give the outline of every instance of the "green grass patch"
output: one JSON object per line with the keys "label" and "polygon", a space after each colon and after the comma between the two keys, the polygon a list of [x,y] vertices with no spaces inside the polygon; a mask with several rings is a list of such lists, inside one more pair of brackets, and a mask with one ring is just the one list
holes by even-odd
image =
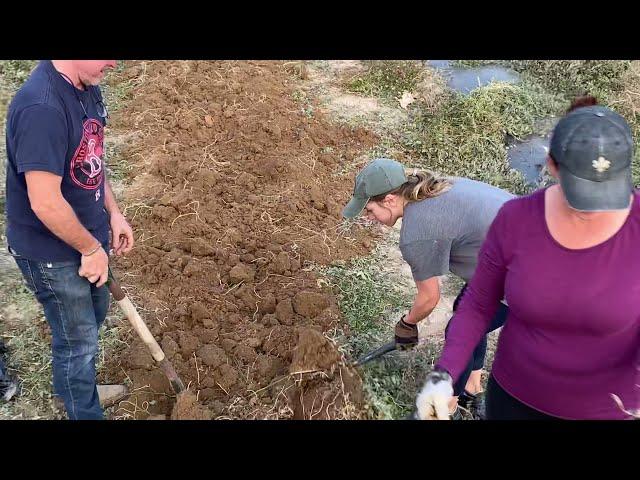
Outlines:
{"label": "green grass patch", "polygon": [[[329,279],[337,294],[340,309],[343,313],[352,334],[360,337],[384,332],[388,334],[388,327],[382,319],[383,315],[406,304],[406,297],[400,289],[385,277],[378,264],[375,253],[371,256],[356,259],[344,265],[332,265],[323,272]],[[358,349],[360,354],[364,349]]]}
{"label": "green grass patch", "polygon": [[587,93],[595,96],[603,103],[607,103],[611,96],[624,87],[624,76],[631,66],[631,61],[619,60],[604,61],[600,60],[456,60],[451,62],[452,67],[469,68],[474,68],[492,65],[496,65],[512,69],[523,75],[524,79],[536,84],[549,92],[561,95],[568,102],[576,96]]}
{"label": "green grass patch", "polygon": [[632,171],[635,185],[640,184],[640,118],[637,113],[637,93],[640,86],[640,78],[636,72],[632,71],[632,62],[624,60],[613,60],[609,61],[593,60],[528,60],[526,61],[504,61],[494,62],[510,68],[522,74],[525,80],[535,84],[547,91],[559,96],[563,102],[563,108],[559,113],[563,114],[576,96],[587,94],[595,96],[600,104],[608,106],[622,114],[628,121],[634,133],[636,145],[636,150],[632,166]]}
{"label": "green grass patch", "polygon": [[529,60],[525,61],[504,61],[500,62],[529,78],[547,90],[561,95],[568,101],[574,97],[587,93],[595,96],[605,105],[611,96],[623,88],[623,78],[630,66],[630,62],[617,60],[613,61],[590,60],[586,61],[578,60]]}
{"label": "green grass patch", "polygon": [[0,76],[4,84],[5,83],[16,89],[20,87],[28,77],[32,70],[37,65],[37,61],[33,60],[4,60],[0,62]]}
{"label": "green grass patch", "polygon": [[367,68],[365,72],[354,77],[347,81],[346,86],[347,90],[367,96],[374,96],[389,101],[397,101],[402,95],[404,91],[413,91],[424,76],[424,67],[422,62],[414,61],[394,61],[386,60],[384,61],[369,61],[363,62]]}
{"label": "green grass patch", "polygon": [[491,65],[495,65],[500,63],[500,61],[486,60],[454,60],[449,64],[455,68],[477,68]]}
{"label": "green grass patch", "polygon": [[512,170],[508,164],[505,140],[507,135],[520,139],[536,132],[536,121],[547,116],[559,114],[565,105],[558,95],[550,94],[532,83],[512,84],[497,82],[477,89],[467,96],[453,93],[434,114],[426,112],[418,116],[405,136],[405,146],[419,155],[418,165],[442,174],[466,177],[489,183],[516,193],[525,193],[528,188],[521,174]]}
{"label": "green grass patch", "polygon": [[19,277],[13,276],[0,285],[3,292],[10,295],[8,302],[1,305],[2,326],[0,328],[0,334],[3,338],[8,349],[8,370],[19,379],[19,388],[17,396],[9,402],[0,404],[0,418],[32,419],[45,418],[57,418],[57,413],[54,407],[51,390],[51,351],[49,341],[43,333],[48,328],[39,305],[35,300],[31,292],[20,282]]}

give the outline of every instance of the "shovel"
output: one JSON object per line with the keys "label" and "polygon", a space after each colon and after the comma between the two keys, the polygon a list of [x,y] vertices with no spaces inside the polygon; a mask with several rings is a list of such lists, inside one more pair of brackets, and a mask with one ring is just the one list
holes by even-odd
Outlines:
{"label": "shovel", "polygon": [[138,313],[135,307],[118,284],[110,268],[109,269],[107,285],[112,295],[138,335],[148,348],[152,356],[169,381],[174,392],[178,394],[185,390],[184,384],[177,374],[173,366],[166,357],[164,353],[159,345]]}
{"label": "shovel", "polygon": [[392,351],[397,351],[395,350],[404,351],[409,350],[415,347],[417,344],[404,345],[396,343],[395,340],[389,342],[376,349],[371,351],[360,358],[351,365],[356,366],[360,366],[367,363],[371,361],[379,358]]}

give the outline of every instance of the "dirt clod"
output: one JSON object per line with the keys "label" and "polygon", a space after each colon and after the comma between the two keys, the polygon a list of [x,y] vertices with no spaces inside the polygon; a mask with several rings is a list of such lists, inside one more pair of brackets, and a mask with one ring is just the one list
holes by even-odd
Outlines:
{"label": "dirt clod", "polygon": [[211,420],[211,414],[208,409],[199,404],[196,395],[189,391],[179,393],[171,415],[171,420]]}
{"label": "dirt clod", "polygon": [[296,313],[307,318],[314,318],[330,305],[326,296],[326,295],[320,293],[307,291],[297,293],[293,300],[293,308]]}

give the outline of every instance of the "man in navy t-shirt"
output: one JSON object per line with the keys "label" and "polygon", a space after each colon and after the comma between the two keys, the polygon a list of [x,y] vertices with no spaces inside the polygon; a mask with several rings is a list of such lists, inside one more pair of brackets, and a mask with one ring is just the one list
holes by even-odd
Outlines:
{"label": "man in navy t-shirt", "polygon": [[109,303],[107,286],[109,242],[117,256],[130,251],[134,242],[131,228],[119,210],[105,173],[103,143],[107,114],[99,86],[106,70],[115,67],[115,61],[101,60],[42,60],[15,96],[8,110],[6,127],[7,165],[6,191],[7,237],[10,252],[21,270],[27,285],[42,305],[52,332],[53,376],[54,393],[63,399],[69,419],[103,419],[95,378],[95,359],[98,348],[98,330],[105,318]]}

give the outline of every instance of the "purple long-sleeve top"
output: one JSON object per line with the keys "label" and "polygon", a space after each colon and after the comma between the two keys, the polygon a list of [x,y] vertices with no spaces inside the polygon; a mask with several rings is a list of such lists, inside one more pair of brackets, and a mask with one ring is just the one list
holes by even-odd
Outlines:
{"label": "purple long-sleeve top", "polygon": [[628,419],[610,396],[616,394],[629,410],[640,408],[640,195],[635,192],[630,214],[620,230],[606,241],[589,248],[569,249],[562,246],[550,235],[545,219],[545,189],[534,193],[505,203],[493,222],[479,255],[478,267],[457,311],[437,366],[448,371],[455,381],[462,371],[474,348],[485,332],[500,300],[505,297],[509,307],[509,315],[501,332],[492,368],[492,374],[499,385],[514,398],[539,411],[565,419]]}

